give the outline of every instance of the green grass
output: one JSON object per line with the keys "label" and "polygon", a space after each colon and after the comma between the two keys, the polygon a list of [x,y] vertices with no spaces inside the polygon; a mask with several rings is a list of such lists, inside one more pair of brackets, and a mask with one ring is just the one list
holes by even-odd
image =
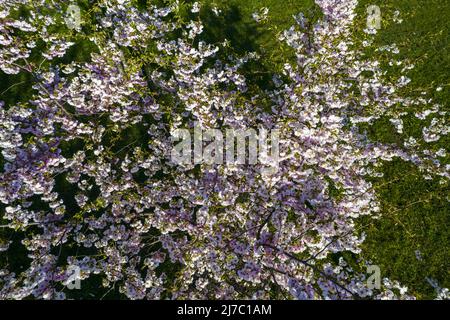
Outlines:
{"label": "green grass", "polygon": [[[434,290],[424,278],[428,277],[436,279],[442,287],[450,287],[450,234],[448,230],[450,223],[450,206],[447,198],[450,192],[448,183],[440,184],[438,179],[428,181],[423,179],[419,171],[409,164],[401,161],[395,161],[385,165],[383,169],[385,176],[376,182],[382,204],[383,218],[371,224],[367,231],[368,237],[364,245],[364,256],[380,266],[383,275],[396,279],[406,285],[420,298],[434,298]],[[450,90],[450,43],[449,39],[450,1],[427,1],[426,5],[420,0],[385,1],[360,1],[360,12],[364,13],[365,5],[376,4],[380,6],[382,13],[388,16],[395,10],[399,10],[404,21],[402,24],[391,24],[382,28],[376,38],[376,43],[380,45],[396,43],[400,50],[399,58],[408,60],[416,66],[408,75],[412,80],[405,94],[418,97],[425,90],[433,100],[443,106],[443,110],[449,112]],[[404,117],[405,133],[402,137],[393,130],[391,125],[382,120],[369,133],[373,140],[395,143],[407,136],[421,137],[421,126],[413,116]],[[448,136],[435,143],[424,145],[427,149],[434,151],[443,148],[449,151],[450,140]],[[417,260],[415,253],[418,249],[422,254],[422,261]],[[434,90],[439,86],[444,87],[440,93]]]}

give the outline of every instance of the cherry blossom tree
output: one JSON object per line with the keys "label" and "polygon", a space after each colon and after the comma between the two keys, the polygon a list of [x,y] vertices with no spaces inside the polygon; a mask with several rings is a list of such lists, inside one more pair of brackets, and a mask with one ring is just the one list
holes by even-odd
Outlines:
{"label": "cherry blossom tree", "polygon": [[[432,142],[449,133],[444,111],[430,100],[402,96],[400,89],[410,81],[405,74],[394,81],[386,79],[380,63],[364,53],[373,47],[371,31],[362,39],[354,34],[356,0],[315,0],[324,15],[316,22],[298,14],[294,26],[280,34],[280,44],[287,44],[295,54],[295,60],[287,59],[282,72],[273,75],[273,89],[250,88],[243,67],[250,61],[261,59],[257,51],[240,56],[227,52],[227,43],[207,43],[201,36],[205,28],[200,19],[201,5],[196,3],[183,15],[186,5],[174,2],[164,7],[150,6],[143,8],[134,0],[99,0],[81,14],[81,25],[70,29],[65,21],[66,1],[34,0],[0,1],[0,69],[7,75],[27,74],[33,98],[13,104],[0,102],[0,145],[3,166],[0,178],[0,197],[5,240],[0,239],[0,252],[5,253],[20,245],[26,249],[27,263],[17,272],[6,262],[0,266],[0,298],[62,299],[75,293],[65,287],[71,276],[68,268],[79,267],[81,285],[99,277],[105,292],[116,289],[130,299],[271,299],[413,299],[400,283],[385,278],[380,289],[367,287],[366,262],[360,256],[365,231],[356,223],[361,216],[381,217],[378,195],[369,178],[379,176],[382,163],[397,158],[413,163],[424,173],[448,181],[450,168],[439,160],[441,155],[424,152],[412,137],[402,147],[372,142],[359,125],[370,125],[382,116],[388,116],[397,130],[402,130],[403,110],[416,110],[417,119],[434,118],[423,125],[423,141]],[[196,123],[203,129],[240,129],[260,127],[280,131],[280,160],[277,170],[264,170],[269,164],[177,164],[171,160],[173,130],[193,127]],[[70,51],[83,41],[93,47],[87,59],[74,59]],[[351,252],[359,263],[355,266],[343,258],[342,252]],[[448,291],[439,289],[440,298],[448,297]],[[383,48],[395,55],[396,47]],[[20,235],[9,241],[10,234]]]}

